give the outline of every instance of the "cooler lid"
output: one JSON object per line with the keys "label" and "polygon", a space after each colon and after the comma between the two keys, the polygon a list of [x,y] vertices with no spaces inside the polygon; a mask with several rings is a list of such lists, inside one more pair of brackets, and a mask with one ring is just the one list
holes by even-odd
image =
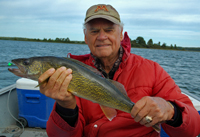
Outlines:
{"label": "cooler lid", "polygon": [[17,80],[16,83],[16,88],[18,89],[22,89],[35,90],[39,90],[39,87],[35,87],[39,84],[37,83],[39,82],[25,78],[21,78]]}

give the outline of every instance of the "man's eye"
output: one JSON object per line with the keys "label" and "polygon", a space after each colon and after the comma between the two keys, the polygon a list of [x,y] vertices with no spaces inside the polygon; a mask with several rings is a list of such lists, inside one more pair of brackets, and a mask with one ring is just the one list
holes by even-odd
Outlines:
{"label": "man's eye", "polygon": [[111,29],[109,29],[104,31],[108,32],[111,32],[113,30]]}
{"label": "man's eye", "polygon": [[91,31],[91,33],[96,34],[94,33],[98,33],[98,31]]}

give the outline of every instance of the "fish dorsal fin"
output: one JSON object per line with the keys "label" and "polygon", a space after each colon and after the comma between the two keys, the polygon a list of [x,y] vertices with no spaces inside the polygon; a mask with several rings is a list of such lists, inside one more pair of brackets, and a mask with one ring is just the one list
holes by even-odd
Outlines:
{"label": "fish dorsal fin", "polygon": [[120,83],[116,81],[108,79],[108,81],[109,81],[115,86],[119,89],[119,92],[120,90],[122,94],[129,100],[131,99],[129,98],[125,89],[123,85]]}
{"label": "fish dorsal fin", "polygon": [[109,121],[112,121],[113,118],[116,117],[117,113],[118,112],[114,109],[106,106],[100,105],[101,108],[103,112]]}
{"label": "fish dorsal fin", "polygon": [[102,77],[103,77],[102,73],[96,69],[79,61],[71,58],[63,57],[65,59],[69,60],[78,64],[88,69],[98,75]]}

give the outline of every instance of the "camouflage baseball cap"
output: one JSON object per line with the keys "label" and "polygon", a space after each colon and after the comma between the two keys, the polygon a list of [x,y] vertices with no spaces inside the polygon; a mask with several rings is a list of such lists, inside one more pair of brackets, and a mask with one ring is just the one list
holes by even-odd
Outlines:
{"label": "camouflage baseball cap", "polygon": [[86,23],[93,19],[98,18],[103,18],[108,20],[116,24],[120,24],[121,20],[120,22],[120,16],[116,10],[116,9],[111,6],[112,5],[99,4],[98,5],[94,5],[89,8],[86,13],[85,22]]}

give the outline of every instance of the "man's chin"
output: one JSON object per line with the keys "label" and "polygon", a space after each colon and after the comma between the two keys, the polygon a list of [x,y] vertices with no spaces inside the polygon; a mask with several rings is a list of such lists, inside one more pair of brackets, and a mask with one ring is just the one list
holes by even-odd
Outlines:
{"label": "man's chin", "polygon": [[100,59],[103,58],[107,58],[112,55],[110,54],[112,53],[110,53],[106,51],[105,52],[101,52],[97,54],[96,53],[96,57]]}

